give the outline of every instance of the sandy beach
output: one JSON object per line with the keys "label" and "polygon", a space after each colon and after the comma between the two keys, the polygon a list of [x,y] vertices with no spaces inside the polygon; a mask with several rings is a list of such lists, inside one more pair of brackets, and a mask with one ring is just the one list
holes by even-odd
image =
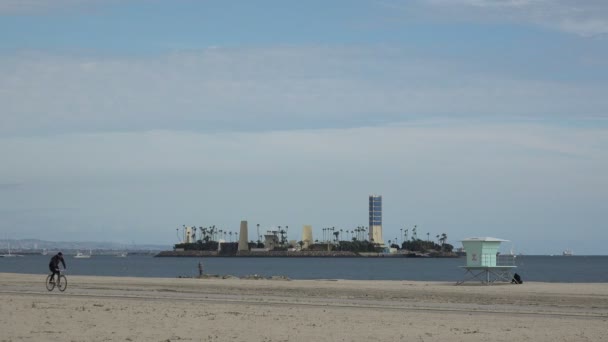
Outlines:
{"label": "sandy beach", "polygon": [[538,283],[457,286],[452,283],[397,281],[299,280],[187,279],[68,276],[69,286],[65,293],[49,292],[44,287],[44,275],[31,275],[0,273],[0,341],[356,341],[608,341],[608,284],[570,284]]}

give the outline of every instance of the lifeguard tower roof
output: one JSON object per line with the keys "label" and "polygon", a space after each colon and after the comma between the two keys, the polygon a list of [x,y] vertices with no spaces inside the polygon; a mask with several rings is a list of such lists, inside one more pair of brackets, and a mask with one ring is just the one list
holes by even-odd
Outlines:
{"label": "lifeguard tower roof", "polygon": [[464,249],[466,251],[467,259],[466,267],[497,267],[497,255],[500,244],[508,240],[490,237],[471,237],[473,238],[468,238],[461,241]]}
{"label": "lifeguard tower roof", "polygon": [[486,237],[473,237],[469,238],[466,238],[460,241],[463,242],[472,242],[476,241],[485,242],[509,242],[509,240],[499,239],[500,238]]}

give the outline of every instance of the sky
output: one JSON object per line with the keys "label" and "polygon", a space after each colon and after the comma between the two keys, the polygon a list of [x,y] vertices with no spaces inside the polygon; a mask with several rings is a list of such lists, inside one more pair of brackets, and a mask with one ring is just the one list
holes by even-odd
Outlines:
{"label": "sky", "polygon": [[300,240],[302,225],[312,224],[315,239],[321,239],[324,226],[348,230],[368,225],[368,195],[383,195],[383,233],[385,241],[402,241],[401,232],[416,225],[419,239],[446,233],[453,246],[466,237],[492,236],[512,241],[505,246],[523,254],[558,254],[569,248],[576,254],[608,254],[608,2],[601,0],[381,0],[317,1],[1,0],[0,13],[0,239],[33,238],[56,241],[101,241],[170,244],[177,243],[176,229],[183,225],[212,226],[237,233],[241,219],[249,222],[251,240],[255,238],[255,224],[266,230],[288,225],[290,239]]}

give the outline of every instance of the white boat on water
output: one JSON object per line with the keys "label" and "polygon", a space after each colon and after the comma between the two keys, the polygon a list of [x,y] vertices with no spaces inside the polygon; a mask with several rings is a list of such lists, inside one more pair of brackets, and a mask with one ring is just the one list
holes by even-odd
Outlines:
{"label": "white boat on water", "polygon": [[117,254],[116,257],[126,258],[127,256],[127,252],[124,252]]}
{"label": "white boat on water", "polygon": [[91,250],[90,249],[89,254],[85,254],[80,252],[79,250],[74,257],[75,258],[90,258],[92,254]]}
{"label": "white boat on water", "polygon": [[571,256],[573,255],[572,251],[573,250],[568,249],[564,250],[562,255],[565,256]]}
{"label": "white boat on water", "polygon": [[15,257],[23,257],[23,255],[15,254],[13,254],[11,253],[10,244],[8,244],[8,252],[9,253],[0,255],[0,257],[8,258]]}
{"label": "white boat on water", "polygon": [[516,258],[517,257],[516,253],[515,253],[513,248],[511,248],[509,252],[505,255],[508,255],[512,257],[512,258]]}

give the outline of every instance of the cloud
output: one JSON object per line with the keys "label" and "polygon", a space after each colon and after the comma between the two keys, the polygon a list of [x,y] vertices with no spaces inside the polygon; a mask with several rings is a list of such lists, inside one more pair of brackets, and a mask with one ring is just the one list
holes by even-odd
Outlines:
{"label": "cloud", "polygon": [[9,191],[17,189],[23,185],[19,183],[0,183],[0,192],[3,191]]}
{"label": "cloud", "polygon": [[572,0],[449,0],[421,0],[419,3],[426,18],[440,18],[444,20],[452,20],[510,22],[529,24],[575,34],[586,37],[601,36],[608,34],[608,2],[601,0],[578,1]]}
{"label": "cloud", "polygon": [[277,47],[232,49],[216,48],[147,57],[111,57],[69,56],[31,53],[0,57],[0,103],[4,104],[0,117],[0,134],[9,135],[169,129],[202,131],[245,130],[253,131],[310,128],[360,127],[402,122],[413,119],[434,117],[533,118],[605,118],[608,100],[604,95],[607,88],[601,83],[559,82],[550,79],[519,77],[507,69],[503,74],[476,69],[476,61],[435,59],[414,53],[407,49],[383,48]]}
{"label": "cloud", "polygon": [[[46,0],[2,0],[0,3],[0,15],[7,14],[29,14],[34,13],[47,12],[52,10],[77,8],[78,9],[84,9],[88,6],[97,5],[104,2],[106,3],[109,1],[95,0],[54,0],[50,1]],[[112,2],[116,2],[116,0],[108,0]]]}

